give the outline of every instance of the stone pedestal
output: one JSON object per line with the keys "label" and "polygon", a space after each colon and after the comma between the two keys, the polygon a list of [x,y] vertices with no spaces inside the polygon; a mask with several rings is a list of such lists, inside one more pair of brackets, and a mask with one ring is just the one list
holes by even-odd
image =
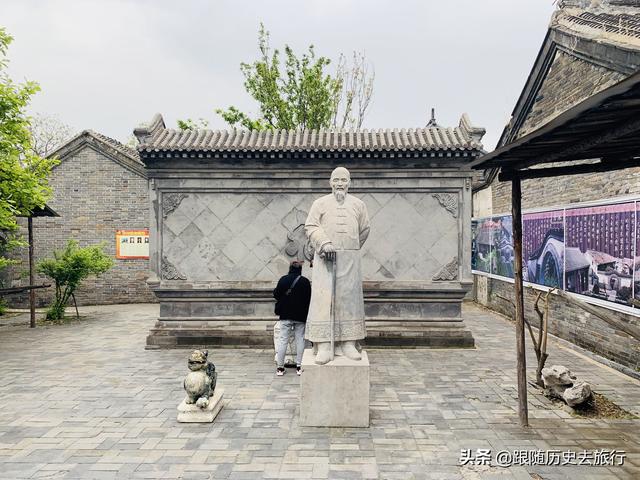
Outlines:
{"label": "stone pedestal", "polygon": [[[250,347],[267,348],[273,346],[273,326],[278,319],[273,314],[274,301],[272,294],[277,278],[269,282],[240,282],[235,286],[220,282],[204,285],[179,284],[153,288],[160,302],[160,316],[147,339],[147,349],[194,347],[237,348]],[[367,334],[364,345],[379,348],[413,348],[417,347],[438,348],[474,348],[474,341],[462,315],[462,300],[471,286],[468,282],[376,281],[364,280],[363,285]],[[310,278],[310,268],[302,271]]]}
{"label": "stone pedestal", "polygon": [[318,365],[314,363],[314,357],[312,349],[306,349],[303,356],[300,386],[300,426],[337,427],[369,427],[369,409],[370,367],[366,351],[362,350],[362,359],[358,362],[339,355],[331,362],[325,365]]}
{"label": "stone pedestal", "polygon": [[224,389],[216,388],[213,396],[209,400],[209,404],[206,408],[202,409],[193,404],[187,404],[184,399],[178,407],[178,412],[177,421],[183,423],[209,423],[213,421],[224,405],[222,402]]}

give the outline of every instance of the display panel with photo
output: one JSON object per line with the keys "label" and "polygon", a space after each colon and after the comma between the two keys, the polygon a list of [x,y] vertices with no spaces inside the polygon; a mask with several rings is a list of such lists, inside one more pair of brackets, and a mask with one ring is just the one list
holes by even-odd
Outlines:
{"label": "display panel with photo", "polygon": [[471,270],[477,270],[476,264],[477,262],[477,240],[478,224],[478,220],[473,219],[471,223]]}
{"label": "display panel with photo", "polygon": [[149,258],[149,232],[146,228],[139,230],[116,230],[116,258],[122,260],[147,259]]}
{"label": "display panel with photo", "polygon": [[562,288],[563,284],[564,246],[564,217],[563,210],[555,210],[551,211],[523,214],[523,280],[532,283],[558,288]]}
{"label": "display panel with photo", "polygon": [[493,221],[489,218],[488,218],[478,220],[474,241],[475,249],[475,270],[487,273],[491,273],[493,242]]}
{"label": "display panel with photo", "polygon": [[628,203],[570,209],[566,209],[565,290],[572,292],[624,305],[631,305],[633,300],[633,277],[635,245],[635,229],[636,213],[635,202]]}
{"label": "display panel with photo", "polygon": [[493,242],[491,260],[492,258],[491,273],[501,276],[510,278],[514,278],[514,251],[513,242],[512,219],[511,215],[505,215],[492,217]]}

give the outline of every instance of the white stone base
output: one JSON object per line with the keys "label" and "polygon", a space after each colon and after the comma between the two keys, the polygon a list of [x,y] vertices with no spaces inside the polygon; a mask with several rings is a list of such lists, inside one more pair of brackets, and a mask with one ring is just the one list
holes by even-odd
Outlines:
{"label": "white stone base", "polygon": [[178,422],[187,423],[208,423],[212,422],[223,407],[223,401],[222,403],[224,389],[220,388],[216,388],[214,391],[214,395],[209,399],[209,403],[206,408],[202,409],[193,404],[187,404],[184,399],[178,407],[178,414],[177,418]]}
{"label": "white stone base", "polygon": [[337,427],[369,427],[369,419],[370,366],[366,351],[362,351],[362,359],[358,361],[351,360],[343,356],[336,356],[334,360],[324,365],[315,365],[313,349],[306,349],[303,356],[300,386],[300,426]]}

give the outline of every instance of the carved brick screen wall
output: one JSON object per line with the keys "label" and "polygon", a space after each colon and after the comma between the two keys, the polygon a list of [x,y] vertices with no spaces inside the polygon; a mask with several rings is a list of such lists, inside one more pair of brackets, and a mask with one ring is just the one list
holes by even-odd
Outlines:
{"label": "carved brick screen wall", "polygon": [[[223,281],[275,281],[288,270],[288,264],[293,257],[310,258],[303,227],[309,209],[318,194],[166,193],[163,197],[161,263],[162,279],[167,280],[188,280],[192,282]],[[458,280],[459,231],[458,193],[440,193],[368,193],[356,194],[366,203],[371,222],[371,234],[362,251],[364,279],[374,281],[396,280],[403,281],[421,280],[442,281]]]}
{"label": "carved brick screen wall", "polygon": [[[329,181],[332,170],[342,165],[351,171],[351,193],[366,203],[371,225],[370,235],[361,251],[367,344],[473,348],[474,340],[461,315],[461,302],[472,285],[470,262],[471,230],[471,182],[473,173],[467,165],[480,154],[479,139],[485,130],[470,127],[465,116],[454,130],[436,127],[419,132],[396,131],[388,133],[352,132],[193,132],[186,134],[165,128],[161,117],[157,116],[150,126],[136,131],[144,147],[139,150],[150,180],[151,225],[150,262],[152,273],[148,283],[160,301],[160,314],[147,339],[147,348],[170,348],[191,345],[273,345],[273,288],[293,259],[311,260],[313,253],[304,232],[304,224],[313,201],[331,193]],[[308,262],[303,274],[313,278]]]}

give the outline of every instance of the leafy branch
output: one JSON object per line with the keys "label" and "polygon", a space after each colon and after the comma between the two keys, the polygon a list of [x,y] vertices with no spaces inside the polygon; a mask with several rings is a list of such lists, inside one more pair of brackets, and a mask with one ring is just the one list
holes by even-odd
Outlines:
{"label": "leafy branch", "polygon": [[[344,55],[340,56],[335,74],[327,73],[332,60],[323,56],[317,56],[313,44],[300,57],[286,44],[283,53],[270,47],[270,34],[261,23],[258,35],[259,59],[251,63],[241,63],[241,71],[244,77],[244,88],[259,105],[259,116],[253,117],[234,106],[214,110],[231,126],[254,130],[285,129],[283,130],[333,128],[361,128],[372,98],[375,75],[364,54],[354,52],[351,66]],[[179,121],[180,128],[192,128],[193,124],[189,121]]]}

